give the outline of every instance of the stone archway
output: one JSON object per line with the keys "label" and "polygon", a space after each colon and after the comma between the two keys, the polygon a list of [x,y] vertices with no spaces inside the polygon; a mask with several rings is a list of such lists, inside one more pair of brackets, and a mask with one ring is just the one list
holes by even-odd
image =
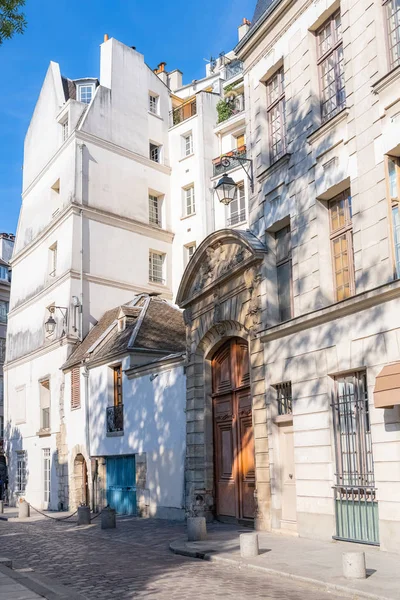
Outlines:
{"label": "stone archway", "polygon": [[76,510],[81,504],[90,505],[89,480],[88,462],[83,448],[78,444],[73,450],[70,462],[70,510]]}
{"label": "stone archway", "polygon": [[266,250],[261,241],[248,231],[221,230],[206,238],[196,252],[185,271],[176,301],[185,311],[187,350],[187,411],[186,508],[188,515],[203,515],[211,519],[215,513],[215,486],[212,405],[212,374],[211,361],[220,346],[231,338],[241,338],[248,342],[250,362],[250,390],[253,413],[253,428],[256,421],[254,444],[257,461],[264,466],[256,471],[255,508],[255,524],[257,528],[270,529],[271,523],[270,507],[271,497],[269,470],[269,448],[263,347],[257,335],[262,328],[261,314],[266,304],[266,267],[264,259]]}

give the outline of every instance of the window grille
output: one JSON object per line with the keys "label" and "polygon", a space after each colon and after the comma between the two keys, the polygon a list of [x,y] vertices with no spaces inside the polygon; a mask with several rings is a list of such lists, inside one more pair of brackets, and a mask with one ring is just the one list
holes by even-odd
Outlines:
{"label": "window grille", "polygon": [[161,226],[161,219],[160,202],[158,197],[153,195],[149,195],[149,222],[154,225]]}
{"label": "window grille", "polygon": [[277,396],[278,414],[281,415],[292,415],[292,387],[290,382],[285,382],[275,386],[277,392]]}
{"label": "window grille", "polygon": [[282,67],[275,75],[268,80],[266,84],[267,90],[267,111],[269,128],[270,152],[271,163],[273,163],[283,156],[286,151],[286,124],[285,101],[284,78],[284,71]]}
{"label": "window grille", "polygon": [[164,267],[164,255],[159,253],[154,252],[150,252],[149,257],[149,281],[157,283],[164,284],[165,282],[163,275]]}
{"label": "window grille", "polygon": [[341,17],[340,12],[336,12],[317,32],[318,48],[318,63],[320,71],[321,89],[321,106],[322,120],[325,121],[329,119],[345,107],[346,97],[345,88],[343,47],[341,21]]}

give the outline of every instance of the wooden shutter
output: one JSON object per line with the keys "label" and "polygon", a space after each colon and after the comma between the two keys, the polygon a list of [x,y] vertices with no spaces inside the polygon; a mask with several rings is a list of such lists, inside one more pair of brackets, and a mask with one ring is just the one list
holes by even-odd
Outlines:
{"label": "wooden shutter", "polygon": [[71,408],[73,409],[80,408],[80,367],[74,367],[71,372]]}

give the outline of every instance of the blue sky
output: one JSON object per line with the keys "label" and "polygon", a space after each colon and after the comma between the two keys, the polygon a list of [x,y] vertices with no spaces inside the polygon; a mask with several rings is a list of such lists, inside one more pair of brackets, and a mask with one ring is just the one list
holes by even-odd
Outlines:
{"label": "blue sky", "polygon": [[15,232],[20,204],[24,138],[50,59],[60,63],[62,75],[72,78],[99,75],[99,47],[105,32],[130,46],[134,45],[143,54],[148,65],[155,68],[160,61],[167,61],[167,69],[178,68],[184,72],[184,83],[204,76],[205,59],[228,51],[237,43],[237,27],[244,16],[251,20],[257,0],[202,0],[198,2],[179,0],[78,0],[26,0],[25,13],[29,24],[24,36],[17,36],[0,46],[0,71],[1,77],[0,112],[0,231]]}

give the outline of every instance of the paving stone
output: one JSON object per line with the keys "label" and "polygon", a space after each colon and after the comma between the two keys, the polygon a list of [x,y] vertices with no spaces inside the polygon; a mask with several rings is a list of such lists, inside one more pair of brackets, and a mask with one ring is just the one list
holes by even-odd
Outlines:
{"label": "paving stone", "polygon": [[37,573],[53,579],[92,600],[124,600],[135,599],[186,600],[209,600],[221,598],[240,600],[339,600],[334,595],[321,592],[305,585],[278,578],[273,578],[261,573],[174,555],[168,550],[169,542],[184,532],[184,524],[166,521],[126,518],[118,520],[116,529],[102,531],[98,522],[88,529],[78,529],[73,523],[57,522],[45,520],[28,523],[0,522],[0,546],[5,547],[16,568],[33,568]]}

